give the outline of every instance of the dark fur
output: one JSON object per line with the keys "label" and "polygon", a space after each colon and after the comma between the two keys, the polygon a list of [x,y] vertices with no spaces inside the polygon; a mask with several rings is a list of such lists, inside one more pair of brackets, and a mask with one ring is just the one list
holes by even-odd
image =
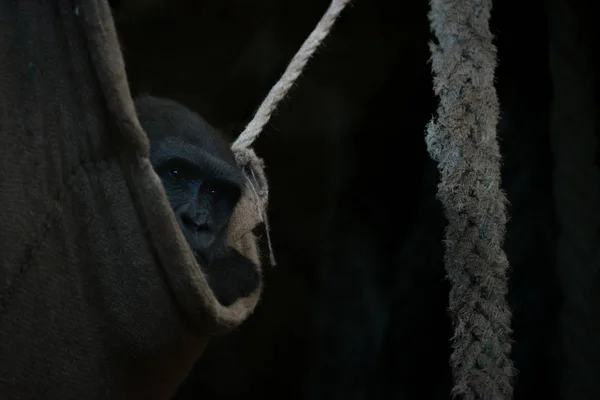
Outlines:
{"label": "dark fur", "polygon": [[[232,304],[238,298],[247,296],[257,288],[260,279],[257,266],[236,250],[227,245],[226,231],[233,210],[244,188],[244,180],[230,147],[220,136],[218,132],[199,115],[171,100],[142,95],[135,100],[136,109],[140,123],[146,132],[150,141],[150,156],[153,167],[160,177],[177,220],[188,243],[195,254],[218,301],[225,306]],[[214,194],[209,193],[211,187],[219,188]],[[178,160],[185,160],[187,164],[177,164]],[[180,178],[193,175],[193,180]],[[182,170],[193,171],[186,175]],[[186,170],[185,165],[194,168]]]}

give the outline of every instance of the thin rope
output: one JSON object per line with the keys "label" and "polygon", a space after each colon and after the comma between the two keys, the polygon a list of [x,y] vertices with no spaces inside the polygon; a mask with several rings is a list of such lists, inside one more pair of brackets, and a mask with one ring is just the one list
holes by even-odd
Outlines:
{"label": "thin rope", "polygon": [[302,45],[291,61],[280,79],[270,91],[250,122],[232,145],[233,150],[250,147],[260,134],[281,101],[287,94],[291,88],[303,71],[308,61],[328,35],[338,17],[342,11],[348,4],[351,0],[332,0],[331,4],[323,16],[309,36]]}
{"label": "thin rope", "polygon": [[231,147],[238,163],[244,172],[253,196],[259,215],[260,221],[264,223],[265,227],[271,265],[276,265],[270,234],[270,227],[266,211],[268,200],[268,183],[264,173],[264,166],[262,161],[250,147],[260,134],[283,98],[284,98],[303,71],[307,63],[330,32],[335,22],[344,8],[349,4],[351,0],[333,0],[324,15],[290,62],[282,76],[270,91],[258,109],[253,118],[243,131],[233,143]]}

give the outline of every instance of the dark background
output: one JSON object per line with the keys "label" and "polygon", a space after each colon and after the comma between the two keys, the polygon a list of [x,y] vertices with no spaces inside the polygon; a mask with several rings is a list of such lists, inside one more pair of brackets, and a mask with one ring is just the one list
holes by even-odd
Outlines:
{"label": "dark background", "polygon": [[[254,315],[230,336],[213,342],[178,395],[179,399],[242,399],[266,396],[289,399],[448,399],[452,383],[448,361],[452,332],[447,312],[448,284],[444,278],[442,237],[445,220],[435,196],[438,174],[425,149],[424,131],[435,110],[428,44],[431,37],[427,19],[428,1],[354,0],[256,144],[257,153],[265,160],[271,187],[270,218],[277,268],[265,267],[266,291]],[[499,53],[496,85],[502,109],[498,133],[503,157],[503,186],[508,195],[510,218],[505,247],[511,266],[509,302],[513,312],[513,358],[519,374],[515,384],[515,399],[600,399],[600,193],[597,110],[597,40],[594,33],[598,2],[558,0],[495,0],[492,27]],[[199,112],[232,139],[238,134],[328,6],[328,0],[132,0],[112,2],[133,94],[144,92],[174,98]]]}

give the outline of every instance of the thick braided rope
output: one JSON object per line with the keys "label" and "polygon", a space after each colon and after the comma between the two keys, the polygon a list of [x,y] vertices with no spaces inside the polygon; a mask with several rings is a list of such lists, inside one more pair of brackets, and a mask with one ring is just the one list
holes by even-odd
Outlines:
{"label": "thick braided rope", "polygon": [[500,155],[496,135],[499,107],[494,85],[494,72],[496,64],[496,52],[489,27],[492,0],[431,0],[430,23],[439,43],[431,46],[435,93],[439,96],[438,116],[429,124],[426,140],[429,153],[437,163],[442,178],[437,191],[449,223],[445,235],[445,265],[451,285],[449,305],[454,327],[453,352],[450,360],[454,378],[453,397],[463,399],[511,399],[513,390],[512,385],[513,368],[510,356],[511,347],[510,328],[511,315],[506,299],[508,262],[502,247],[506,222],[505,197],[500,187]]}
{"label": "thick braided rope", "polygon": [[262,131],[264,127],[269,121],[281,100],[285,97],[295,82],[301,74],[307,63],[317,49],[328,35],[335,22],[344,8],[346,7],[350,0],[332,0],[328,9],[309,36],[302,45],[291,61],[280,79],[270,91],[256,113],[254,117],[244,130],[234,142],[232,146],[233,150],[250,147]]}

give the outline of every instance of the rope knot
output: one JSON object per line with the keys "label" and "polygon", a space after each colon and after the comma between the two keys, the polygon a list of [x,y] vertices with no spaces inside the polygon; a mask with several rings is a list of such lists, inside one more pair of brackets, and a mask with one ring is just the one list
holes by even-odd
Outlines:
{"label": "rope knot", "polygon": [[270,226],[268,221],[267,210],[269,194],[268,180],[264,171],[265,166],[263,160],[257,156],[253,149],[249,147],[241,147],[233,146],[236,162],[242,171],[248,184],[248,188],[251,192],[251,197],[258,220],[253,226],[260,222],[264,223],[266,232],[269,251],[269,257],[271,265],[276,265],[270,235]]}

